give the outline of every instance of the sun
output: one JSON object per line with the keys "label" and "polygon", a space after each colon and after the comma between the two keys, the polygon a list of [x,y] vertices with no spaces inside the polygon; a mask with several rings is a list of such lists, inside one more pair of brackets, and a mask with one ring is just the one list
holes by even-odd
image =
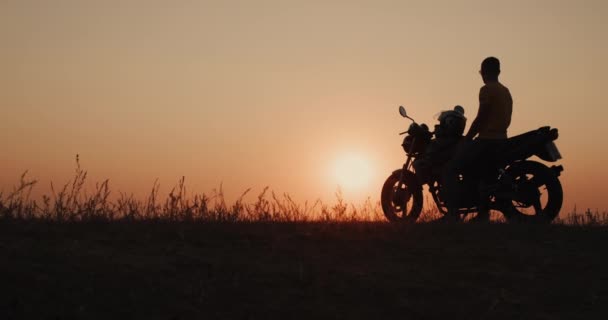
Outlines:
{"label": "sun", "polygon": [[333,163],[331,171],[332,172],[333,180],[339,187],[345,191],[354,192],[364,191],[368,187],[372,177],[372,168],[368,159],[364,155],[355,153],[349,153],[338,156]]}

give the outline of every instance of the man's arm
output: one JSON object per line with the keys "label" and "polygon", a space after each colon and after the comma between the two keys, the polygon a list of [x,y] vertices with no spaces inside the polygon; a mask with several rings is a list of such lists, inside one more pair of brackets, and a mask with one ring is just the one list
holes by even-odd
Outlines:
{"label": "man's arm", "polygon": [[488,122],[490,111],[489,113],[490,103],[489,98],[484,86],[480,91],[479,97],[480,103],[477,115],[471,125],[468,132],[465,137],[467,140],[471,140],[479,133],[481,129]]}

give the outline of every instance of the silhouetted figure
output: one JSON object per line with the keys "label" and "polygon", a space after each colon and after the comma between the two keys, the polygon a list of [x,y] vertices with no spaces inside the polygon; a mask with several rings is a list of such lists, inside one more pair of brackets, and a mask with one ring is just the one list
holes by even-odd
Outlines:
{"label": "silhouetted figure", "polygon": [[507,139],[507,130],[511,122],[512,108],[513,101],[509,89],[499,82],[498,77],[500,73],[500,61],[494,57],[488,57],[482,62],[480,73],[485,85],[480,89],[479,98],[479,109],[476,117],[473,121],[462,145],[448,164],[444,173],[443,186],[445,193],[445,201],[448,208],[447,220],[456,219],[458,207],[458,184],[459,174],[466,172],[467,176],[478,180],[480,195],[477,220],[485,221],[489,220],[489,196],[485,187],[495,180],[497,176],[495,155]]}

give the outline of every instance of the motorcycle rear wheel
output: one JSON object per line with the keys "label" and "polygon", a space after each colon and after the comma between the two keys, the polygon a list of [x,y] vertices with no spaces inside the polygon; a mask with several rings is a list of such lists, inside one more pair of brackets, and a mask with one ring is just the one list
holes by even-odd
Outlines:
{"label": "motorcycle rear wheel", "polygon": [[511,183],[516,187],[511,200],[506,202],[503,212],[506,218],[510,222],[537,223],[550,223],[559,213],[561,209],[563,201],[563,190],[560,182],[556,174],[549,168],[541,163],[533,161],[522,161],[514,164],[507,169],[506,175],[511,178]]}
{"label": "motorcycle rear wheel", "polygon": [[419,216],[422,210],[422,203],[423,199],[422,192],[422,187],[412,172],[406,171],[405,170],[402,183],[400,180],[402,170],[398,170],[388,177],[383,186],[381,194],[381,202],[384,215],[390,222],[411,223],[415,223]]}

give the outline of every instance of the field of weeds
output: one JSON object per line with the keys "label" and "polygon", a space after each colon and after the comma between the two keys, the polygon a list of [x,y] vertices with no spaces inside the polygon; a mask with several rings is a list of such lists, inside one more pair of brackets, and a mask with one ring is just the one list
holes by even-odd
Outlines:
{"label": "field of weeds", "polygon": [[226,203],[222,187],[213,191],[211,195],[203,194],[188,195],[184,176],[180,179],[173,189],[164,197],[159,195],[159,184],[155,183],[146,199],[138,199],[123,192],[112,198],[108,180],[96,184],[91,192],[85,189],[87,174],[78,164],[73,180],[58,188],[51,184],[51,193],[43,196],[37,200],[31,199],[32,190],[37,184],[36,180],[28,179],[27,172],[22,175],[18,185],[9,193],[0,193],[0,219],[32,219],[61,222],[70,221],[160,221],[209,222],[297,222],[320,221],[378,221],[384,219],[379,204],[369,201],[357,206],[346,203],[343,199],[340,192],[336,192],[336,203],[328,205],[319,200],[312,202],[298,203],[288,194],[277,195],[266,186],[253,203],[246,203],[243,199],[251,190],[244,191],[240,197],[231,204]]}
{"label": "field of weeds", "polygon": [[[503,223],[446,225],[433,223],[402,225],[385,222],[378,205],[368,202],[360,206],[346,204],[338,194],[335,204],[312,203],[298,204],[287,195],[278,196],[265,189],[251,204],[239,199],[227,205],[220,188],[212,196],[202,195],[187,197],[183,178],[166,197],[160,197],[156,184],[147,199],[139,200],[123,194],[111,201],[108,181],[97,184],[93,192],[85,192],[86,172],[78,168],[74,180],[38,200],[29,199],[35,183],[24,175],[13,191],[0,196],[0,319],[258,319],[281,318],[382,319],[392,317],[414,319],[603,319],[608,312],[608,234],[606,214],[589,211],[569,214],[551,225],[515,225]],[[431,220],[437,215],[429,210],[424,219]]]}
{"label": "field of weeds", "polygon": [[[327,204],[320,201],[298,203],[288,194],[277,195],[266,186],[253,202],[246,202],[242,199],[251,191],[246,189],[239,198],[230,204],[226,202],[222,187],[213,191],[211,195],[203,194],[188,195],[184,176],[183,176],[166,196],[159,195],[159,185],[156,181],[149,194],[144,200],[125,193],[112,197],[108,179],[95,185],[92,191],[86,191],[87,172],[81,168],[77,159],[76,173],[72,180],[59,188],[51,184],[51,193],[44,195],[39,200],[31,199],[32,190],[37,185],[37,181],[27,177],[27,172],[22,175],[20,180],[10,193],[0,193],[0,219],[39,220],[59,222],[118,221],[220,222],[374,222],[385,221],[380,204],[368,200],[361,204],[350,204],[345,202],[339,190],[336,192],[335,203]],[[573,225],[608,225],[608,212],[591,211],[577,212],[576,208],[571,212],[562,214],[554,223]],[[431,200],[427,200],[418,222],[430,222],[441,216]],[[504,222],[499,214],[493,214],[493,221]]]}

